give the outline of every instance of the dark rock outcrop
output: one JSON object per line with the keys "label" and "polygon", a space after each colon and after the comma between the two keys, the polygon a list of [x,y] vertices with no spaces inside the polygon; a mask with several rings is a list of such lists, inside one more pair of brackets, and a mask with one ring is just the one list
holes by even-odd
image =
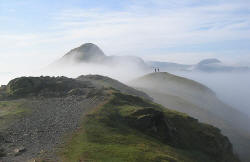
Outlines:
{"label": "dark rock outcrop", "polygon": [[189,117],[183,117],[179,115],[172,116],[170,117],[163,112],[157,110],[153,108],[143,108],[145,109],[140,109],[131,114],[127,119],[130,126],[139,130],[147,134],[160,140],[165,143],[178,148],[185,149],[198,150],[204,152],[210,156],[215,158],[219,162],[238,161],[238,159],[234,157],[233,153],[232,146],[228,138],[222,135],[219,129],[209,125],[199,123],[196,119]]}
{"label": "dark rock outcrop", "polygon": [[81,82],[74,79],[63,77],[21,77],[10,81],[7,86],[7,92],[9,96],[10,97],[19,98],[17,97],[34,96],[39,96],[56,97],[65,96],[75,94],[84,94],[89,88],[93,88],[92,84],[89,82]]}
{"label": "dark rock outcrop", "polygon": [[129,122],[129,125],[144,132],[145,132],[150,135],[162,140],[166,142],[168,141],[172,141],[176,133],[176,130],[169,121],[165,119],[164,114],[162,111],[158,111],[152,108],[144,108],[146,109],[141,109],[135,112],[128,118]]}

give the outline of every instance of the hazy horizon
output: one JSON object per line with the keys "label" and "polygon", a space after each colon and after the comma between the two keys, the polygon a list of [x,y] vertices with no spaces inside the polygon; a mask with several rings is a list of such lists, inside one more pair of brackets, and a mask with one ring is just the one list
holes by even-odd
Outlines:
{"label": "hazy horizon", "polygon": [[71,49],[79,46],[84,43],[91,42],[97,44],[108,55],[130,55],[142,57],[146,60],[166,61],[187,64],[194,64],[205,58],[218,58],[229,64],[244,65],[250,66],[250,49],[249,45],[250,25],[250,17],[249,13],[250,7],[250,2],[246,0],[232,1],[234,0],[204,1],[185,0],[180,2],[169,0],[139,0],[135,1],[129,0],[122,0],[118,2],[113,0],[109,0],[104,2],[99,0],[88,1],[84,0],[60,1],[56,0],[52,2],[47,0],[40,0],[36,1],[28,0],[25,1],[13,0],[11,1],[0,1],[0,19],[1,23],[0,30],[0,72],[7,72],[26,71],[31,69],[39,69],[59,58]]}

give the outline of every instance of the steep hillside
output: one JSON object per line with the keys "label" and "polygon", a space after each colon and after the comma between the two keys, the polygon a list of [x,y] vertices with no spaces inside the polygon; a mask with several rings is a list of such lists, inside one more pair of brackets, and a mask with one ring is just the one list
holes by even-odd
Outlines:
{"label": "steep hillside", "polygon": [[216,96],[210,89],[203,85],[194,81],[181,77],[176,76],[168,73],[153,73],[148,75],[147,75],[130,82],[130,85],[134,86],[150,95],[154,100],[156,102],[172,109],[175,110],[186,113],[193,117],[197,118],[201,121],[206,123],[211,124],[222,129],[223,134],[227,135],[231,140],[237,153],[240,155],[243,160],[248,161],[250,158],[249,153],[250,143],[248,142],[250,138],[249,129],[245,125],[249,120],[246,116],[220,101]]}
{"label": "steep hillside", "polygon": [[[25,77],[14,79],[5,87],[1,88],[0,109],[0,157],[2,162],[35,160],[39,161],[130,161],[200,161],[237,162],[238,160],[232,151],[232,146],[227,137],[223,136],[217,128],[204,124],[199,123],[198,121],[184,114],[169,110],[148,100],[136,96],[135,91],[140,97],[149,98],[144,93],[140,93],[112,79],[100,76],[82,76],[77,79],[72,79],[64,77]],[[121,90],[114,90],[115,87]]]}

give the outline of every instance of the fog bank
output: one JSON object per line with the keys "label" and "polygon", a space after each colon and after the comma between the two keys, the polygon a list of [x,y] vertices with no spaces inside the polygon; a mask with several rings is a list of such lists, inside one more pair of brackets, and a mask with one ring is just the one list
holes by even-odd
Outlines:
{"label": "fog bank", "polygon": [[8,84],[9,81],[15,78],[23,76],[64,76],[72,78],[75,78],[81,75],[97,74],[100,75],[107,76],[125,83],[131,80],[140,76],[144,75],[150,71],[132,62],[130,62],[126,60],[122,60],[115,63],[110,63],[109,65],[105,64],[87,63],[72,64],[68,65],[66,64],[54,67],[47,67],[38,71],[28,71],[20,73],[0,73],[0,85],[4,85]]}
{"label": "fog bank", "polygon": [[[188,78],[199,82],[207,86],[212,89],[221,100],[239,110],[240,111],[245,113],[250,117],[250,102],[249,98],[250,94],[250,72],[234,73],[211,73],[197,72],[191,71],[193,72],[173,72],[174,74]],[[126,82],[150,72],[152,72],[141,68],[132,63],[131,64],[127,61],[122,61],[118,63],[110,65],[102,65],[86,63],[82,63],[78,65],[69,67],[67,66],[61,66],[60,68],[52,69],[45,69],[38,71],[34,71],[19,73],[9,73],[5,72],[0,73],[0,85],[6,84],[12,79],[22,76],[39,76],[43,75],[54,76],[65,76],[74,78],[80,75],[97,74],[111,77],[118,80],[122,82]]]}
{"label": "fog bank", "polygon": [[250,94],[250,72],[234,73],[212,73],[192,72],[175,72],[176,75],[182,76],[199,82],[207,86],[212,89],[221,100],[237,109],[238,110],[250,116],[250,102],[249,98]]}

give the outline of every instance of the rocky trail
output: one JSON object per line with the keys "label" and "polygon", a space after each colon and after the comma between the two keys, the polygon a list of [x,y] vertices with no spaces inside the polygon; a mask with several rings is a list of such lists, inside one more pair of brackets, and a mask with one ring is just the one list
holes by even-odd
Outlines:
{"label": "rocky trail", "polygon": [[67,134],[71,133],[79,128],[83,115],[90,109],[97,106],[105,100],[104,96],[89,98],[78,96],[72,96],[64,98],[54,98],[35,100],[29,101],[26,106],[32,107],[32,113],[23,117],[19,120],[15,121],[7,130],[1,133],[1,145],[4,152],[7,155],[0,160],[2,162],[14,162],[27,161],[37,157],[46,155],[47,159],[56,159],[55,154],[55,149],[58,144],[62,144],[62,140]]}

